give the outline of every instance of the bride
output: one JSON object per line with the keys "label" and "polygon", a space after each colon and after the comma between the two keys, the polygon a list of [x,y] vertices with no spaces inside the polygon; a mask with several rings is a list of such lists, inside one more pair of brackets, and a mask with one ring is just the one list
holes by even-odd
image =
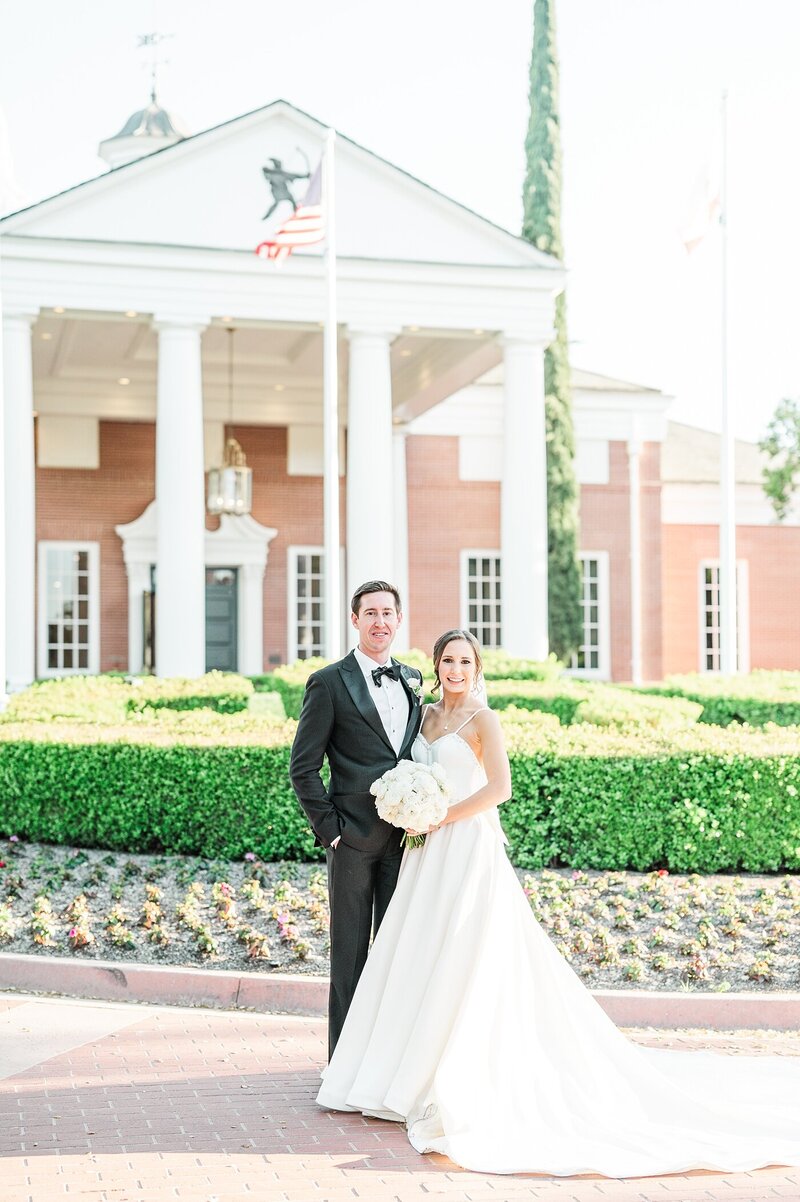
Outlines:
{"label": "bride", "polygon": [[482,703],[480,646],[469,632],[451,629],[436,640],[434,663],[439,701],[427,707],[412,753],[416,761],[442,764],[458,799],[419,850],[406,850],[394,895],[376,938],[317,1099],[319,1105],[405,1123],[414,1149],[442,1153],[467,1169],[493,1173],[536,1172],[558,1175],[594,1173],[617,1177],[680,1173],[690,1169],[746,1170],[773,1163],[800,1164],[800,1061],[649,1049],[629,1041],[608,1018],[536,922],[507,856],[496,806],[511,796],[510,770],[498,717]]}

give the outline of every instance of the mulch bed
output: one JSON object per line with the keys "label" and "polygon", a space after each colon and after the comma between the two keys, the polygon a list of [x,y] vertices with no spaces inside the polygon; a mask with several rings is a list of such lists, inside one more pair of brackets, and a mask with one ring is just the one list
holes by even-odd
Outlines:
{"label": "mulch bed", "polygon": [[[27,843],[13,838],[0,840],[0,950],[168,965],[206,965],[226,969],[327,974],[328,965],[328,905],[324,865],[291,862],[261,863],[253,854],[237,862],[168,855],[137,855]],[[800,877],[652,874],[562,870],[517,871],[535,916],[586,983],[601,988],[800,991]]]}

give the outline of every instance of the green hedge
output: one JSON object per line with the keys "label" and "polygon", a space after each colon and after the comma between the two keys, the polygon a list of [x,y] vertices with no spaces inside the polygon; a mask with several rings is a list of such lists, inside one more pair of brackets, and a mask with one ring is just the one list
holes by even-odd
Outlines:
{"label": "green hedge", "polygon": [[240,714],[224,719],[224,730],[216,713],[142,715],[121,727],[61,726],[53,724],[6,725],[0,729],[0,826],[6,833],[54,843],[104,847],[132,852],[154,850],[238,858],[250,849],[267,859],[310,858],[315,854],[314,841],[287,781],[292,729],[281,723]]}
{"label": "green hedge", "polygon": [[747,675],[728,677],[715,674],[689,674],[667,677],[661,685],[648,686],[643,692],[670,697],[681,697],[700,704],[704,708],[700,718],[701,723],[724,726],[736,723],[760,726],[772,723],[784,726],[800,725],[800,672],[755,670]]}
{"label": "green hedge", "polygon": [[[515,798],[500,809],[515,864],[532,869],[549,864],[643,870],[663,866],[682,871],[773,871],[800,868],[800,731],[780,728],[722,730],[696,726],[663,734],[644,728],[603,730],[582,723],[564,729],[555,716],[508,709],[502,716],[511,759]],[[0,832],[41,840],[134,851],[155,850],[237,857],[251,850],[267,859],[308,858],[319,854],[290,788],[287,768],[294,725],[242,714],[221,718],[212,712],[148,712],[115,727],[57,723],[6,723],[0,726]]]}
{"label": "green hedge", "polygon": [[515,801],[500,808],[515,864],[532,870],[551,863],[583,867],[647,870],[663,866],[676,871],[771,871],[800,868],[800,730],[779,728],[727,731],[697,726],[668,733],[639,729],[599,731],[589,726],[555,727],[553,718],[539,718],[537,729],[504,716],[513,776]]}
{"label": "green hedge", "polygon": [[[309,675],[331,661],[319,657],[314,657],[278,667],[268,674],[251,678],[257,691],[274,691],[279,693],[283,701],[287,715],[296,719],[300,712],[305,685]],[[500,651],[485,651],[483,655],[485,681],[554,682],[562,667],[552,655],[547,661],[541,662],[511,658]],[[417,648],[399,654],[399,658],[405,663],[421,672],[429,689],[434,680],[433,661],[429,655]],[[527,708],[546,708],[531,706]],[[504,695],[509,691],[501,691]]]}
{"label": "green hedge", "polygon": [[113,674],[97,676],[73,676],[36,682],[27,689],[11,697],[2,718],[3,722],[67,720],[71,722],[120,723],[129,715],[160,709],[185,710],[205,709],[226,715],[247,710],[249,698],[255,693],[253,683],[247,678],[235,674],[212,671],[199,678],[130,677]]}

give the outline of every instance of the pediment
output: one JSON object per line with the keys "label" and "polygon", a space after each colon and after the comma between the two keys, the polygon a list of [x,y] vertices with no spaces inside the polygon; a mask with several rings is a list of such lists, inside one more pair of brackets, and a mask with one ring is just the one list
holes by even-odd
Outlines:
{"label": "pediment", "polygon": [[[326,126],[286,102],[277,102],[118,168],[3,219],[4,233],[47,238],[252,251],[291,210],[285,202],[269,222],[262,219],[273,198],[261,170],[271,157],[280,158],[286,168],[298,172],[319,162]],[[345,137],[337,137],[337,252],[343,257],[419,262],[556,268],[556,261]],[[294,184],[300,199],[305,184]],[[319,254],[318,247],[301,253]]]}

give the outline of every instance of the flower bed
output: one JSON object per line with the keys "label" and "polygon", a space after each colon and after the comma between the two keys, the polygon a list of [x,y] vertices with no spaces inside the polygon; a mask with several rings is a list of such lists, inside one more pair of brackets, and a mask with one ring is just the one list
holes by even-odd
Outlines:
{"label": "flower bed", "polygon": [[[251,852],[237,862],[176,856],[132,856],[15,841],[0,841],[0,951],[50,954],[167,965],[206,965],[223,969],[328,973],[328,906],[325,874],[318,865],[291,863],[264,864]],[[794,877],[673,876],[663,870],[649,874],[544,870],[536,874],[517,871],[535,917],[585,982],[595,987],[716,990],[800,990],[800,880]]]}

